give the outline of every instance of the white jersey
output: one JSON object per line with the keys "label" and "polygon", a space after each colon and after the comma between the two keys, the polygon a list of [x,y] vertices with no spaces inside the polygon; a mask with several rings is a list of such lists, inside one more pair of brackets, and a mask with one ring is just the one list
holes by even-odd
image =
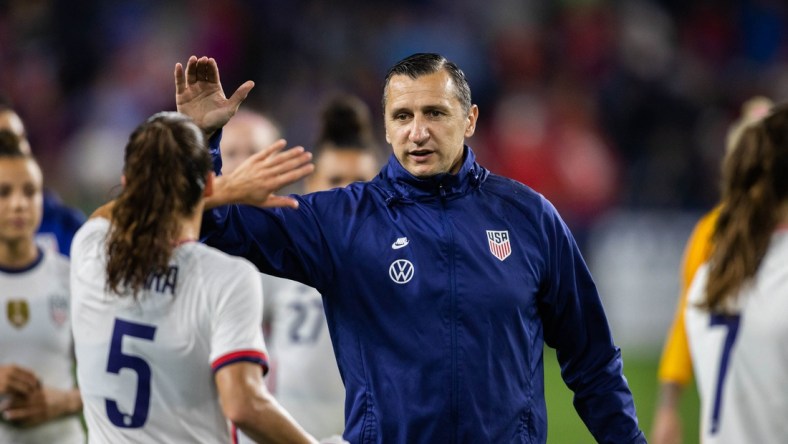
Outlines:
{"label": "white jersey", "polygon": [[[0,269],[0,302],[4,315],[0,321],[0,365],[14,364],[31,369],[44,385],[63,390],[75,388],[72,372],[73,363],[71,333],[71,324],[69,316],[69,260],[55,251],[40,251],[39,259],[31,266],[21,270]],[[72,415],[29,429],[19,429],[0,421],[0,443],[83,443],[85,438],[78,416]]]}
{"label": "white jersey", "polygon": [[81,388],[90,442],[101,443],[133,442],[138,443],[231,442],[231,428],[220,407],[214,373],[225,365],[240,361],[249,361],[267,365],[261,330],[262,312],[261,284],[256,269],[246,260],[232,257],[200,243],[192,242],[177,246],[167,271],[150,279],[147,289],[139,293],[137,302],[131,296],[121,297],[105,292],[106,271],[105,239],[110,223],[104,219],[91,219],[79,230],[73,242],[71,284],[78,381]]}
{"label": "white jersey", "polygon": [[688,293],[686,324],[690,348],[701,401],[701,436],[703,444],[744,443],[775,444],[788,442],[788,335],[788,323],[785,319],[788,308],[788,232],[781,231],[773,236],[770,246],[752,282],[744,287],[736,300],[735,315],[726,317],[712,315],[696,306],[704,297],[708,273],[707,265],[700,268]]}
{"label": "white jersey", "polygon": [[315,289],[294,281],[263,275],[265,322],[269,326],[268,339],[271,354],[272,370],[267,380],[269,387],[283,407],[310,433],[319,437],[342,434],[344,427],[344,411],[345,391],[337,366],[328,330],[321,296]]}

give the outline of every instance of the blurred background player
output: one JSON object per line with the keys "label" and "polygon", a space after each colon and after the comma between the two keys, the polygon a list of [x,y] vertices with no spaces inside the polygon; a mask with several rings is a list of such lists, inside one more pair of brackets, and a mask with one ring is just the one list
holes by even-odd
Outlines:
{"label": "blurred background player", "polygon": [[[264,325],[271,358],[271,370],[267,379],[268,386],[285,409],[310,433],[316,436],[341,435],[344,428],[344,408],[345,392],[337,366],[326,322],[321,295],[313,288],[294,281],[263,274],[264,300]],[[345,186],[355,181],[367,181],[373,178],[379,169],[379,152],[372,133],[370,111],[363,101],[353,95],[336,95],[326,102],[321,112],[321,129],[314,149],[315,171],[304,180],[304,192],[309,193]],[[222,150],[223,172],[227,174],[225,156],[225,143],[228,137],[233,141],[239,140],[235,116],[223,129]],[[256,144],[247,153],[261,150],[264,145]],[[245,128],[248,135],[253,129]],[[258,132],[262,133],[266,128],[260,128]],[[262,125],[263,119],[256,119]]]}
{"label": "blurred background player", "polygon": [[[686,332],[684,315],[686,310],[687,292],[698,268],[708,260],[712,247],[711,240],[720,210],[719,204],[699,220],[686,244],[681,269],[681,291],[674,318],[663,351],[658,370],[659,392],[659,404],[655,412],[651,440],[652,444],[680,444],[682,440],[682,423],[679,408],[682,394],[692,378],[692,366]],[[740,118],[731,125],[726,141],[726,157],[731,153],[745,128],[768,114],[773,104],[768,98],[757,96],[746,101],[742,106]]]}
{"label": "blurred background player", "polygon": [[275,123],[268,117],[256,112],[244,109],[240,109],[223,129],[221,144],[222,160],[222,173],[229,176],[244,160],[272,144],[281,137],[280,131]]}
{"label": "blurred background player", "polygon": [[[49,247],[69,257],[72,238],[85,219],[84,215],[80,210],[64,205],[54,191],[45,188],[43,192],[43,214],[36,238],[39,244]],[[20,140],[20,147],[26,152],[30,153],[30,146],[23,121],[6,99],[0,97],[0,130],[7,130],[15,134]]]}
{"label": "blurred background player", "polygon": [[0,305],[4,312],[0,325],[0,442],[21,444],[58,443],[74,444],[85,442],[84,433],[77,414],[82,406],[79,392],[74,387],[71,324],[69,316],[69,259],[55,251],[40,248],[34,239],[43,213],[43,176],[38,164],[26,148],[21,146],[27,142],[7,130],[0,130]]}
{"label": "blurred background player", "polygon": [[764,118],[746,127],[722,167],[722,198],[709,261],[699,269],[687,295],[686,327],[701,403],[701,441],[707,444],[722,443],[784,443],[788,438],[788,398],[784,390],[788,385],[788,324],[784,321],[788,308],[788,158],[788,107],[780,105]]}
{"label": "blurred background player", "polygon": [[[84,385],[85,415],[91,442],[228,442],[232,432],[228,419],[258,442],[315,443],[276,402],[263,386],[261,366],[266,370],[267,362],[260,326],[262,319],[261,284],[253,266],[196,242],[205,195],[212,194],[214,179],[202,132],[188,117],[175,113],[159,113],[138,127],[130,138],[126,150],[122,192],[116,201],[96,212],[75,237],[72,275],[73,313],[78,317],[74,331],[79,379]],[[290,183],[312,170],[303,164],[310,156],[296,150],[276,154],[281,144],[262,154],[272,160],[269,172],[280,183]],[[280,163],[289,159],[302,166],[296,170]]]}

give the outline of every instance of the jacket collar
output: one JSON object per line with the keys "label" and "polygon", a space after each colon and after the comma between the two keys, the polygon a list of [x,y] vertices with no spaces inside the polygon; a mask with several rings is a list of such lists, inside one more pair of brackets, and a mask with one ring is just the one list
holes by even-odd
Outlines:
{"label": "jacket collar", "polygon": [[394,193],[386,201],[397,200],[411,200],[415,201],[439,197],[448,198],[463,194],[481,185],[488,175],[488,171],[475,162],[475,155],[469,146],[465,145],[463,155],[464,159],[461,167],[457,174],[444,173],[427,178],[417,178],[410,173],[402,166],[393,153],[390,156],[387,164],[378,175],[378,179],[387,184],[387,189]]}

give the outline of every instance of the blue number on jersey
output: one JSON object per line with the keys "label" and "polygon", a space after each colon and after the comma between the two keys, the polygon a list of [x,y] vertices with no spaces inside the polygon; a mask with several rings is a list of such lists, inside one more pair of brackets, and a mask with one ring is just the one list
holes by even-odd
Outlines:
{"label": "blue number on jersey", "polygon": [[715,389],[714,401],[711,422],[711,434],[715,434],[719,429],[720,412],[722,400],[722,392],[732,348],[736,339],[739,327],[740,315],[734,315],[712,314],[710,318],[710,326],[724,326],[728,328],[721,356],[717,381]]}
{"label": "blue number on jersey", "polygon": [[150,393],[151,371],[150,367],[146,361],[140,357],[124,354],[122,350],[123,337],[127,336],[152,341],[154,338],[156,327],[122,320],[116,318],[113,332],[107,368],[107,372],[119,374],[121,369],[127,368],[137,373],[138,382],[135,398],[134,409],[131,415],[121,412],[115,400],[105,399],[106,412],[109,419],[115,426],[122,428],[138,428],[144,425],[148,416],[150,404]]}
{"label": "blue number on jersey", "polygon": [[295,317],[290,325],[289,334],[291,341],[295,343],[314,344],[318,340],[324,320],[322,300],[316,299],[304,302],[296,301],[289,304],[289,308],[295,311]]}

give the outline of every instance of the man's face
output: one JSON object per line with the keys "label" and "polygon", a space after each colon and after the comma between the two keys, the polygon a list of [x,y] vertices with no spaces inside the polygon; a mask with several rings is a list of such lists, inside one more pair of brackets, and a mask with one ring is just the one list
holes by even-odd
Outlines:
{"label": "man's face", "polygon": [[0,163],[0,242],[16,242],[33,239],[40,223],[43,211],[43,198],[42,187],[43,179],[41,171],[37,164],[31,159],[25,158],[1,158]]}
{"label": "man's face", "polygon": [[344,187],[353,182],[360,181],[370,181],[377,173],[379,167],[373,154],[369,152],[352,150],[342,150],[330,148],[325,148],[316,161],[314,173],[307,177],[305,184],[307,193],[326,190],[339,187]]}
{"label": "man's face", "polygon": [[421,76],[415,79],[405,75],[394,75],[389,81],[386,92],[385,121],[386,141],[392,145],[394,154],[404,168],[416,177],[424,178],[447,172],[456,173],[460,167],[462,162],[464,139],[473,135],[478,114],[478,109],[474,104],[469,111],[465,112],[456,94],[455,86],[449,74],[444,69],[437,72]]}

